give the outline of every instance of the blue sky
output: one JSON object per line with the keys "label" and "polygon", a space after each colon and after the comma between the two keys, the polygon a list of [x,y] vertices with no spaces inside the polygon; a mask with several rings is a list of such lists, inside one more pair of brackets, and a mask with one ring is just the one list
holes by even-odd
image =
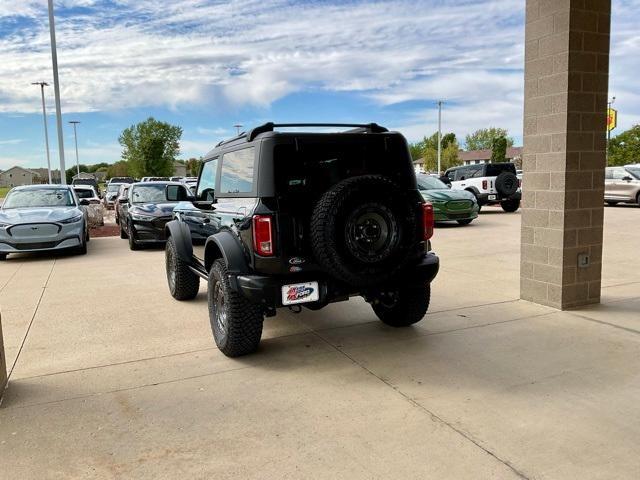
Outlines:
{"label": "blue sky", "polygon": [[[443,128],[461,137],[484,126],[506,127],[517,140],[521,139],[524,0],[411,0],[366,1],[362,0],[177,0],[162,2],[151,0],[61,0],[55,2],[67,166],[74,162],[72,127],[65,122],[79,119],[79,146],[81,163],[112,162],[120,158],[119,133],[126,127],[149,116],[183,126],[184,132],[181,145],[183,158],[202,155],[221,139],[231,135],[237,122],[247,127],[271,120],[283,122],[375,122],[400,130],[412,141],[434,132],[437,120],[436,100],[444,98]],[[52,80],[46,0],[0,0],[0,170],[16,164],[31,167],[46,166],[39,89],[30,82]],[[622,129],[640,121],[640,96],[635,81],[640,68],[639,0],[614,0],[611,70],[611,93],[616,95]],[[53,165],[58,162],[52,87],[45,90]]]}

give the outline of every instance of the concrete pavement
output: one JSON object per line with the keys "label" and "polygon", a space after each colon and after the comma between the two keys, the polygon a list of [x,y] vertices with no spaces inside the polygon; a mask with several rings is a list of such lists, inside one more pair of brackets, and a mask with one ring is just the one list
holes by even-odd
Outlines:
{"label": "concrete pavement", "polygon": [[286,310],[266,322],[261,350],[252,356],[232,360],[221,355],[214,346],[207,318],[205,285],[194,302],[174,302],[167,291],[162,250],[129,251],[125,242],[115,238],[92,239],[87,256],[12,257],[0,265],[0,302],[10,382],[0,413],[0,478],[496,478],[639,478],[640,464],[640,264],[635,248],[640,233],[639,208],[606,208],[603,305],[564,313],[518,300],[519,216],[488,208],[470,227],[438,227],[433,245],[442,258],[442,271],[434,284],[431,311],[417,327],[394,330],[377,321],[368,304],[356,299],[297,316]]}

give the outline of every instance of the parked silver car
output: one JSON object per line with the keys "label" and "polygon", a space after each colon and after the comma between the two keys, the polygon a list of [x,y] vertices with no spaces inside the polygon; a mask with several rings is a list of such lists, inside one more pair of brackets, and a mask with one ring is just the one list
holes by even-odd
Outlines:
{"label": "parked silver car", "polygon": [[90,204],[86,199],[78,200],[71,186],[53,185],[31,185],[16,187],[9,191],[0,210],[0,260],[4,260],[9,253],[16,253],[73,248],[81,254],[86,254],[89,235],[87,215],[80,207]]}
{"label": "parked silver car", "polygon": [[640,164],[638,165],[631,165],[615,167],[607,167],[605,173],[605,193],[604,197],[607,204],[612,205],[619,203],[634,203],[640,206]]}

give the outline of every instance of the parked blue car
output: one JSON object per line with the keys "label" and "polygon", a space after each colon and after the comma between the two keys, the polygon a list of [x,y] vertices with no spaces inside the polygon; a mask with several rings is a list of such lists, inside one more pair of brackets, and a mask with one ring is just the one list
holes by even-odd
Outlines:
{"label": "parked blue car", "polygon": [[0,210],[0,260],[5,260],[8,254],[52,250],[74,249],[81,254],[86,254],[89,238],[89,229],[86,211],[80,207],[88,204],[87,200],[78,200],[71,186],[57,185],[31,185],[16,187],[9,191]]}

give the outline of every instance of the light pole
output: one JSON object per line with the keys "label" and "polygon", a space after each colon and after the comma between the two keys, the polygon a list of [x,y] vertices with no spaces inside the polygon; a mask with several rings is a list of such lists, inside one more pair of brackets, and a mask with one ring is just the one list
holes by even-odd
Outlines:
{"label": "light pole", "polygon": [[64,152],[62,121],[58,72],[57,53],[55,32],[54,11],[53,0],[48,0],[48,5],[49,25],[51,42],[52,62],[55,100],[58,143],[60,162],[60,176],[61,184],[66,185],[66,174]]}
{"label": "light pole", "polygon": [[50,85],[45,82],[33,82],[32,85],[39,85],[41,88],[41,94],[44,128],[45,141],[47,164],[48,176],[48,180],[49,184],[53,184],[52,177],[50,159],[49,143],[48,134],[48,127],[47,122],[45,102],[44,93],[44,87]]}
{"label": "light pole", "polygon": [[614,103],[617,97],[613,96],[611,100],[608,102],[607,115],[607,135],[606,150],[606,154],[607,164],[608,166],[609,149],[609,145],[611,137],[611,130],[609,127],[609,117],[611,110],[611,108]]}
{"label": "light pole", "polygon": [[77,139],[77,132],[76,128],[77,124],[82,123],[78,121],[69,121],[68,123],[72,124],[73,126],[74,133],[75,147],[76,156],[77,172],[78,177],[80,173],[79,164],[78,148]]}
{"label": "light pole", "polygon": [[437,143],[438,141],[437,148],[437,172],[439,176],[441,173],[441,142],[442,138],[441,127],[441,122],[442,106],[443,102],[438,100],[438,130]]}
{"label": "light pole", "polygon": [[239,124],[235,124],[234,127],[236,128],[237,134],[238,135],[240,135],[240,128],[244,125]]}

